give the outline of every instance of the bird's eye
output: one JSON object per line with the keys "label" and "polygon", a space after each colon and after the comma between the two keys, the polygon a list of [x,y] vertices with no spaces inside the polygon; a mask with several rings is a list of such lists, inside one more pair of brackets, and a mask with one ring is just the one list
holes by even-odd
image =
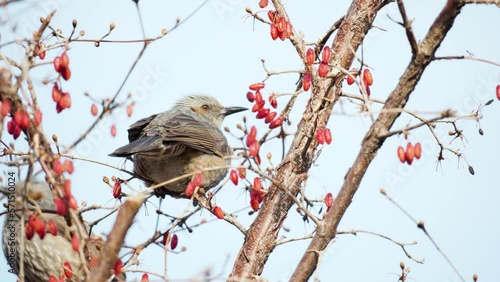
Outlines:
{"label": "bird's eye", "polygon": [[205,104],[206,105],[204,105],[201,107],[205,110],[209,109],[209,106]]}

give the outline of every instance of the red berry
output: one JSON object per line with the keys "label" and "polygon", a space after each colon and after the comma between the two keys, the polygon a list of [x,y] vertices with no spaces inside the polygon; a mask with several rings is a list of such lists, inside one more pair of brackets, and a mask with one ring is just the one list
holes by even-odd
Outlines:
{"label": "red berry", "polygon": [[1,117],[4,117],[8,115],[11,110],[11,101],[6,99],[1,102]]}
{"label": "red berry", "polygon": [[16,139],[20,136],[21,130],[21,129],[17,123],[16,123],[14,119],[12,119],[8,122],[7,127],[7,129],[8,133],[12,135],[14,139]]}
{"label": "red berry", "polygon": [[135,104],[134,102],[133,102],[129,104],[126,109],[127,115],[129,117],[131,117],[133,113],[133,108]]}
{"label": "red berry", "polygon": [[251,197],[250,200],[250,205],[253,210],[256,211],[259,209],[260,204],[257,198],[253,197]]}
{"label": "red berry", "polygon": [[69,64],[69,58],[66,52],[63,52],[61,56],[60,55],[60,59],[61,67],[64,68],[68,68]]}
{"label": "red berry", "polygon": [[277,14],[275,20],[276,18],[276,25],[279,33],[283,33],[283,32],[285,29],[285,24],[286,24],[282,17]]}
{"label": "red berry", "polygon": [[246,169],[244,168],[238,168],[238,175],[241,179],[245,179],[246,177]]}
{"label": "red berry", "polygon": [[246,143],[247,147],[248,147],[255,142],[256,142],[256,135],[257,131],[255,126],[252,126],[246,138]]}
{"label": "red berry", "polygon": [[31,223],[32,222],[27,221],[25,225],[25,233],[27,240],[31,240],[34,235],[35,231]]}
{"label": "red berry", "polygon": [[249,91],[248,93],[247,91],[246,97],[249,102],[254,102],[255,100],[255,94],[253,92]]}
{"label": "red berry", "polygon": [[318,68],[318,72],[319,76],[323,78],[327,76],[329,70],[328,68],[328,64],[324,62],[321,62]]}
{"label": "red berry", "polygon": [[34,113],[34,120],[36,125],[39,126],[41,124],[42,118],[42,112],[39,110],[35,110]]}
{"label": "red berry", "polygon": [[70,108],[71,106],[71,97],[69,93],[65,92],[66,93],[62,93],[59,102],[58,100],[58,104],[62,110],[63,109]]}
{"label": "red berry", "polygon": [[265,118],[265,122],[266,124],[271,122],[272,121],[273,121],[277,114],[276,112],[271,112],[267,114]]}
{"label": "red berry", "polygon": [[500,84],[496,86],[496,96],[499,101],[500,99]]}
{"label": "red berry", "polygon": [[270,111],[270,109],[266,108],[264,108],[260,110],[257,113],[256,118],[259,119],[265,118]]}
{"label": "red berry", "polygon": [[269,19],[271,23],[274,23],[275,22],[275,18],[276,12],[272,10],[269,10],[267,14]]}
{"label": "red berry", "polygon": [[72,194],[67,200],[68,201],[68,205],[71,209],[75,210],[78,209],[78,205],[76,200]]}
{"label": "red berry", "polygon": [[58,102],[60,101],[62,94],[62,93],[57,83],[55,83],[52,89],[52,97],[53,101],[57,103]]}
{"label": "red berry", "polygon": [[71,71],[69,67],[64,67],[62,68],[60,73],[64,80],[66,80],[66,81],[70,79],[71,75]]}
{"label": "red berry", "polygon": [[334,199],[332,193],[327,193],[327,195],[325,197],[325,204],[327,208],[327,212],[329,211],[333,204]]}
{"label": "red berry", "polygon": [[269,128],[272,129],[276,128],[282,125],[283,121],[284,121],[284,117],[279,117],[275,119],[269,124]]}
{"label": "red berry", "polygon": [[177,234],[173,234],[173,235],[170,241],[170,249],[173,250],[177,247],[178,243],[178,236]]}
{"label": "red berry", "polygon": [[149,282],[149,275],[146,273],[144,273],[141,278],[140,282]]}
{"label": "red berry", "polygon": [[67,212],[67,206],[65,202],[60,198],[58,197],[54,197],[53,200],[55,204],[56,209],[56,213],[61,216],[65,216]]}
{"label": "red berry", "polygon": [[322,54],[322,61],[323,63],[327,63],[328,65],[328,61],[329,62],[331,58],[332,52],[329,46],[325,46],[323,49]]}
{"label": "red berry", "polygon": [[370,88],[367,84],[366,86],[365,90],[366,88],[366,92],[368,99],[370,97],[371,93],[371,92]]}
{"label": "red berry", "polygon": [[224,214],[222,210],[219,206],[215,206],[212,211],[215,216],[219,219],[223,219],[224,218]]}
{"label": "red berry", "polygon": [[78,252],[80,244],[80,238],[77,236],[79,235],[73,234],[71,241],[72,247],[75,252]]}
{"label": "red berry", "polygon": [[414,150],[413,146],[409,141],[406,148],[406,152],[405,157],[408,164],[411,165],[413,161],[414,157]]}
{"label": "red berry", "polygon": [[121,197],[121,183],[120,181],[116,181],[114,184],[112,191],[113,195],[114,198],[116,199]]}
{"label": "red berry", "polygon": [[260,0],[259,2],[259,6],[260,8],[264,8],[268,6],[268,0]]}
{"label": "red berry", "polygon": [[64,265],[64,273],[67,278],[71,279],[73,275],[73,272],[72,267],[69,262],[65,261],[63,265]]}
{"label": "red berry", "polygon": [[255,177],[253,183],[253,190],[256,191],[260,191],[258,192],[262,191],[262,181],[260,177]]}
{"label": "red berry", "polygon": [[373,78],[371,73],[369,69],[364,69],[363,72],[363,76],[362,78],[365,85],[371,86],[373,83]]}
{"label": "red berry", "polygon": [[311,83],[312,77],[310,73],[307,73],[303,76],[302,81],[303,89],[304,91],[308,91],[310,89],[311,85]]}
{"label": "red berry", "polygon": [[239,177],[238,179],[238,174],[234,169],[230,171],[230,179],[234,185],[238,185]]}
{"label": "red berry", "polygon": [[306,52],[306,64],[310,66],[314,63],[315,59],[315,57],[314,50],[312,48],[308,48]]}
{"label": "red berry", "polygon": [[63,166],[68,173],[71,174],[74,172],[74,166],[72,161],[70,160],[65,160]]}
{"label": "red berry", "polygon": [[272,95],[269,96],[269,101],[272,107],[276,109],[278,105],[276,97],[273,93]]}
{"label": "red berry", "polygon": [[90,265],[90,269],[92,269],[99,264],[100,260],[99,262],[99,258],[95,257],[91,259],[89,265]]}
{"label": "red berry", "polygon": [[357,76],[353,75],[350,75],[348,76],[347,77],[347,83],[348,85],[352,85],[355,81],[355,77]]}
{"label": "red berry", "polygon": [[122,259],[118,258],[115,263],[114,268],[114,274],[116,275],[120,275],[122,271],[123,265]]}
{"label": "red berry", "polygon": [[195,175],[193,180],[192,181],[195,186],[201,186],[201,185],[203,181],[203,175],[200,173],[199,173]]}
{"label": "red berry", "polygon": [[55,277],[52,275],[50,275],[49,278],[49,282],[58,282],[59,280]]}
{"label": "red berry", "polygon": [[257,112],[263,108],[265,104],[265,101],[257,102],[257,100],[256,100],[254,105],[251,110],[253,112]]}
{"label": "red berry", "polygon": [[315,135],[316,141],[320,144],[324,144],[325,142],[325,137],[324,130],[320,129],[317,129]]}
{"label": "red berry", "polygon": [[293,34],[293,28],[290,22],[287,21],[285,24],[285,30],[283,32],[283,36],[286,38],[290,38]]}
{"label": "red berry", "polygon": [[55,71],[59,73],[61,70],[61,58],[58,56],[54,59],[53,63]]}
{"label": "red berry", "polygon": [[255,103],[262,104],[266,103],[265,102],[260,91],[258,89],[255,93]]}
{"label": "red berry", "polygon": [[280,40],[284,41],[286,39],[286,35],[284,31],[278,31],[278,36],[280,39]]}
{"label": "red berry", "polygon": [[95,116],[98,114],[98,108],[96,104],[94,102],[91,106],[91,113],[94,117]]}
{"label": "red berry", "polygon": [[331,144],[332,140],[332,136],[331,132],[329,128],[325,128],[324,130],[325,140],[326,144]]}
{"label": "red berry", "polygon": [[113,124],[110,129],[110,133],[112,137],[115,137],[117,133],[117,130],[115,125]]}
{"label": "red berry", "polygon": [[278,28],[276,24],[272,23],[270,26],[270,34],[272,39],[275,40],[278,38]]}
{"label": "red berry", "polygon": [[54,223],[55,222],[49,219],[47,222],[47,226],[49,233],[53,235],[54,236],[56,236],[58,232],[57,225]]}
{"label": "red berry", "polygon": [[252,84],[249,86],[249,89],[254,91],[258,91],[264,88],[265,87],[265,83],[263,82],[260,82]]}
{"label": "red berry", "polygon": [[21,125],[23,121],[23,113],[20,111],[16,111],[14,114],[14,120],[17,125]]}
{"label": "red berry", "polygon": [[404,163],[406,160],[405,151],[403,147],[401,146],[400,145],[397,149],[397,155],[399,159],[402,162],[400,163]]}
{"label": "red berry", "polygon": [[192,184],[194,183],[191,180],[187,185],[184,193],[187,197],[191,197],[193,195],[196,188],[196,186]]}
{"label": "red berry", "polygon": [[420,159],[422,151],[421,144],[418,142],[417,142],[414,147],[414,155],[416,159]]}
{"label": "red berry", "polygon": [[248,153],[249,157],[253,157],[257,156],[259,152],[260,146],[259,142],[255,141],[257,142],[253,142],[248,148]]}
{"label": "red berry", "polygon": [[72,195],[71,188],[71,181],[70,179],[66,179],[64,184],[63,193],[64,197],[68,198]]}

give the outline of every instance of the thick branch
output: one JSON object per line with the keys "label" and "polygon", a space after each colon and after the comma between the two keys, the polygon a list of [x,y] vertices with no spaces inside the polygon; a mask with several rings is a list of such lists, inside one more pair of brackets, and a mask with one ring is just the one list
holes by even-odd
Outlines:
{"label": "thick branch", "polygon": [[[290,190],[288,194],[275,185],[271,185],[265,200],[255,220],[249,229],[244,244],[240,250],[232,271],[231,276],[246,279],[253,279],[262,273],[264,265],[275,245],[277,236],[283,222],[294,202],[290,195],[297,195],[302,183],[307,177],[307,173],[312,164],[317,145],[311,136],[317,127],[324,127],[330,116],[333,107],[339,95],[343,74],[327,79],[321,79],[314,85],[312,97],[307,106],[294,137],[292,144],[285,158],[278,167],[274,180]],[[357,50],[370,28],[378,10],[388,2],[376,0],[358,0],[353,2],[340,27],[333,45],[333,56],[331,64],[347,69],[351,66],[355,55],[352,50]],[[305,54],[304,45],[300,38],[293,36],[291,40],[299,55]],[[279,13],[288,20],[282,1],[276,0],[272,2]]]}
{"label": "thick branch", "polygon": [[[365,136],[363,140],[361,149],[353,165],[346,175],[344,183],[334,202],[333,207],[326,216],[324,228],[319,228],[291,278],[294,281],[306,281],[316,269],[319,256],[336,234],[338,225],[358,188],[363,177],[368,167],[385,140],[384,134],[391,128],[400,112],[382,111]],[[432,60],[433,56],[453,24],[463,5],[459,0],[448,0],[444,8],[434,22],[426,36],[419,46],[417,55],[412,60],[384,105],[384,109],[404,108],[412,92],[427,66]]]}
{"label": "thick branch", "polygon": [[124,241],[126,235],[131,225],[145,198],[144,194],[138,194],[128,198],[126,202],[121,206],[112,230],[109,235],[105,244],[104,245],[99,258],[99,264],[95,267],[85,281],[106,281],[111,275],[110,271],[113,267],[118,257],[118,254]]}

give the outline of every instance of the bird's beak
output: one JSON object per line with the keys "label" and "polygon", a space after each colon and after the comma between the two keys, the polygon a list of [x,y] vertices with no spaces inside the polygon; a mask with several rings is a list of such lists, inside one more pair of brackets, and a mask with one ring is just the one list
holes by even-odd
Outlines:
{"label": "bird's beak", "polygon": [[224,110],[223,115],[226,116],[243,111],[248,110],[248,108],[240,107],[226,107],[228,108],[224,108]]}

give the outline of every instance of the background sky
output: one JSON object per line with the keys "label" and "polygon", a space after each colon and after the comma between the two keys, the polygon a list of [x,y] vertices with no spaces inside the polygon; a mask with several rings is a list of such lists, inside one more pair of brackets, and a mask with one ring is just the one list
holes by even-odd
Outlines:
{"label": "background sky", "polygon": [[[498,174],[499,101],[483,109],[480,124],[485,136],[478,135],[478,123],[470,119],[458,123],[466,138],[452,142],[451,146],[462,151],[477,174],[470,175],[465,162],[448,153],[440,164],[435,161],[439,147],[428,130],[423,128],[410,132],[409,141],[423,144],[423,157],[411,166],[401,164],[396,157],[396,147],[407,143],[401,135],[387,140],[368,170],[353,201],[340,225],[339,230],[362,229],[383,234],[402,242],[418,241],[417,245],[408,247],[409,253],[417,259],[426,259],[422,265],[409,260],[397,245],[372,235],[340,235],[326,251],[316,275],[322,281],[397,281],[400,261],[411,267],[409,277],[415,281],[459,281],[458,277],[425,235],[400,211],[378,192],[382,187],[417,220],[423,220],[429,233],[467,281],[477,272],[481,281],[500,281],[499,204]],[[265,59],[269,70],[295,70],[303,67],[291,43],[270,40],[269,27],[246,17],[246,6],[258,11],[257,1],[227,0],[211,0],[179,28],[162,39],[151,44],[123,89],[121,99],[131,92],[136,105],[131,119],[120,110],[104,120],[73,153],[78,156],[120,166],[124,162],[106,155],[127,142],[126,128],[138,119],[169,109],[176,100],[189,93],[205,93],[215,96],[225,105],[251,107],[245,96],[248,85],[266,78],[259,59]],[[143,44],[103,44],[97,49],[93,43],[75,43],[70,44],[72,78],[62,86],[72,94],[72,108],[58,115],[50,95],[51,85],[42,85],[41,80],[55,77],[52,65],[37,68],[32,75],[44,116],[43,127],[48,135],[57,134],[61,144],[70,144],[91,124],[90,101],[83,92],[99,99],[113,97]],[[101,38],[112,21],[117,25],[108,39],[142,39],[135,4],[131,1],[52,1],[23,1],[1,9],[1,42],[26,37],[39,27],[39,16],[45,16],[54,9],[58,10],[51,25],[69,35],[73,18],[78,20],[77,30],[85,29],[85,38]],[[433,62],[427,69],[406,107],[431,117],[449,108],[460,114],[470,113],[495,96],[495,87],[500,81],[499,67],[471,60]],[[187,248],[184,253],[168,253],[167,270],[170,279],[202,277],[207,269],[224,279],[230,272],[236,255],[244,239],[237,229],[204,210],[189,221],[194,225],[204,218],[210,221],[191,232],[178,231],[179,245]],[[370,119],[359,115],[357,106],[344,99],[336,107],[328,125],[333,133],[333,143],[323,148],[321,155],[311,170],[306,192],[311,199],[320,199],[328,192],[337,193],[343,182],[343,178],[358,152],[362,138],[370,126]],[[379,13],[364,45],[364,60],[372,69],[375,81],[371,93],[374,98],[385,99],[393,89],[412,55],[403,29],[388,18],[400,19],[394,2]],[[471,54],[500,63],[498,27],[500,23],[500,10],[494,6],[468,5],[462,12],[437,53],[442,56]],[[350,1],[311,1],[286,1],[286,6],[295,29],[303,33],[306,41],[315,42],[347,9]],[[123,176],[113,169],[81,161],[75,161],[75,172],[71,177],[77,199],[92,204],[115,205],[109,188],[101,180],[103,176]],[[173,27],[176,18],[184,18],[203,2],[199,1],[141,1],[140,5],[147,37],[155,37],[165,28]],[[286,281],[295,268],[309,242],[301,241],[278,246],[270,256],[262,276],[271,281]],[[216,203],[228,212],[238,211],[238,220],[247,227],[256,216],[248,214],[248,195],[242,186],[227,185],[216,195]],[[422,38],[446,1],[405,1],[417,40]],[[127,245],[138,245],[154,233],[156,199],[142,209],[126,239]],[[164,264],[163,248],[151,246],[140,254],[140,266],[131,268],[162,272]],[[303,236],[311,232],[315,226],[303,222],[293,207],[280,235],[290,238]],[[267,80],[265,92],[293,93],[298,75],[281,75]],[[260,130],[258,136],[262,136],[265,127],[248,112],[228,117],[224,124],[234,130],[245,114]],[[166,198],[162,210],[180,216],[189,201]],[[303,93],[291,115],[292,125],[285,127],[288,132],[294,131],[309,93]],[[281,143],[274,140],[260,149],[263,157],[268,150],[273,153],[273,164],[280,163]],[[0,52],[18,60],[25,51],[11,44]],[[403,114],[392,129],[399,129],[417,121]],[[96,226],[97,235],[109,232],[113,217]],[[437,130],[445,145],[452,140],[447,134],[452,128],[445,125]],[[0,265],[3,281],[15,281],[15,276],[7,273],[3,256]],[[115,123],[119,131],[114,139],[109,134],[110,125]],[[55,50],[47,53],[47,63],[61,51]],[[227,137],[232,145],[240,146],[239,139]],[[357,93],[356,87],[343,86],[347,92]],[[286,103],[286,96],[278,100],[280,110]],[[135,179],[131,187],[142,188],[143,184]],[[169,222],[161,219],[160,226],[165,231]],[[18,150],[27,147],[20,141],[16,142]],[[89,219],[97,218],[101,213],[87,214]],[[5,133],[1,140],[11,141]]]}

